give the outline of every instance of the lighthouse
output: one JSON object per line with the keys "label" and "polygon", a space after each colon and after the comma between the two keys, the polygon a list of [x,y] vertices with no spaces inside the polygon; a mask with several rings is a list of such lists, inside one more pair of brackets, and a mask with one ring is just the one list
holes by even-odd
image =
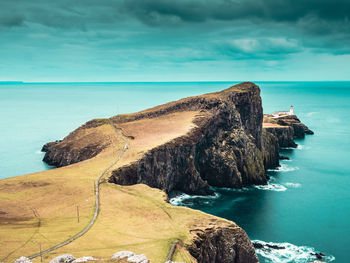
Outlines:
{"label": "lighthouse", "polygon": [[291,106],[290,107],[289,115],[294,115],[294,108],[295,107]]}

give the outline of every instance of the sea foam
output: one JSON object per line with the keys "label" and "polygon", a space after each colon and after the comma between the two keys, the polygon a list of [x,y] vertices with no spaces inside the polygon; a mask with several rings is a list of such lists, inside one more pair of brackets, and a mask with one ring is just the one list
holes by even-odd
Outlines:
{"label": "sea foam", "polygon": [[177,206],[184,205],[184,201],[194,199],[204,200],[205,203],[205,200],[211,200],[216,199],[220,197],[220,194],[216,192],[215,191],[214,195],[203,196],[195,195],[189,195],[185,193],[181,193],[170,198],[169,201],[172,205]]}
{"label": "sea foam", "polygon": [[300,183],[296,183],[288,182],[284,184],[286,186],[290,188],[297,188],[301,187],[301,184]]}
{"label": "sea foam", "polygon": [[270,169],[267,171],[276,172],[289,172],[297,170],[299,170],[299,167],[295,167],[297,166],[293,167],[286,165],[288,164],[282,163],[281,164],[281,165],[275,169]]}
{"label": "sea foam", "polygon": [[253,187],[260,190],[279,191],[277,192],[281,191],[285,191],[288,189],[284,186],[279,184],[271,183],[266,184],[268,185],[257,185]]}
{"label": "sea foam", "polygon": [[[259,245],[260,247],[255,249],[257,254],[264,258],[264,262],[271,263],[279,262],[280,263],[304,263],[311,262],[317,260],[316,253],[320,253],[313,248],[306,246],[298,246],[288,243],[280,243],[266,242],[258,240],[254,240],[253,243]],[[335,257],[331,255],[326,255],[322,257],[321,262],[331,262],[335,260]]]}

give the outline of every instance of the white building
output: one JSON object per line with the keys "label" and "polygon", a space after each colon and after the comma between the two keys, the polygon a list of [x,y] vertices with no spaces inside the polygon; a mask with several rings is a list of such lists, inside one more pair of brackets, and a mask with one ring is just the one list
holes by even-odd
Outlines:
{"label": "white building", "polygon": [[294,108],[295,107],[291,106],[289,111],[281,111],[275,112],[272,114],[274,118],[276,118],[290,115],[294,115]]}

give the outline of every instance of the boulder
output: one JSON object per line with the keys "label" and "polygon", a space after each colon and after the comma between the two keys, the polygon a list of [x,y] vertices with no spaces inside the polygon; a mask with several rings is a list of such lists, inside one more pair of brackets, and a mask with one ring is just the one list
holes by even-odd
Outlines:
{"label": "boulder", "polygon": [[127,262],[138,263],[148,263],[150,262],[145,255],[141,254],[142,255],[136,255],[132,256],[127,259]]}
{"label": "boulder", "polygon": [[135,255],[135,253],[130,251],[120,251],[112,255],[111,259],[117,259],[128,258]]}
{"label": "boulder", "polygon": [[50,263],[72,263],[75,259],[75,257],[69,254],[65,254],[65,255],[58,256],[50,261]]}
{"label": "boulder", "polygon": [[75,259],[72,263],[79,263],[83,262],[94,261],[99,260],[91,256],[85,256],[80,258]]}
{"label": "boulder", "polygon": [[32,261],[28,258],[23,256],[19,258],[14,261],[14,263],[32,263]]}

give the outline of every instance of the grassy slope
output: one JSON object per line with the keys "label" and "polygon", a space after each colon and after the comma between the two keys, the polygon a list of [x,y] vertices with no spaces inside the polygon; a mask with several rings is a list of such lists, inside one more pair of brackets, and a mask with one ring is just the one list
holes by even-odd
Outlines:
{"label": "grassy slope", "polygon": [[[92,159],[65,167],[37,173],[6,179],[0,181],[0,261],[10,262],[22,255],[30,255],[39,251],[39,243],[43,250],[63,241],[77,233],[84,228],[92,218],[94,206],[94,198],[93,185],[95,180],[102,171],[106,167],[116,158],[124,145],[122,140],[109,124],[105,124],[96,128],[92,128],[81,131],[85,134],[93,133],[89,140],[100,139],[108,140],[111,144],[101,153]],[[107,183],[104,178],[101,185],[101,211],[96,223],[86,234],[70,244],[44,256],[44,263],[58,254],[71,253],[76,257],[83,256],[91,256],[107,258],[119,250],[128,250],[145,254],[153,262],[164,262],[172,241],[179,239],[183,242],[189,242],[191,236],[190,229],[206,228],[210,224],[227,224],[225,220],[219,219],[201,212],[181,207],[174,207],[165,202],[166,196],[162,191],[150,188],[144,185],[127,186],[120,186]],[[194,112],[179,112],[151,119],[144,119],[119,125],[124,135],[134,137],[129,143],[129,148],[121,160],[113,168],[135,161],[142,156],[144,152],[152,148],[184,134],[194,127],[193,120],[200,113]],[[193,262],[193,257],[180,245],[174,260],[186,262]],[[80,222],[77,222],[77,206],[79,206]],[[40,262],[40,257],[33,261]]]}

